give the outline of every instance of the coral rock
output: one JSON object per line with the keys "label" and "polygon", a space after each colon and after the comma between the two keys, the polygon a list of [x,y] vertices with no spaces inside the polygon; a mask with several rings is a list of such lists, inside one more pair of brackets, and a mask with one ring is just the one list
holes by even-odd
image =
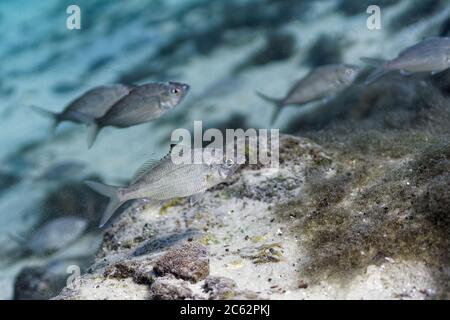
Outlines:
{"label": "coral rock", "polygon": [[208,251],[204,246],[197,242],[188,242],[185,244],[171,249],[158,259],[154,267],[155,272],[160,275],[164,275],[171,274],[178,278],[191,281],[195,283],[206,278],[209,274],[209,264]]}

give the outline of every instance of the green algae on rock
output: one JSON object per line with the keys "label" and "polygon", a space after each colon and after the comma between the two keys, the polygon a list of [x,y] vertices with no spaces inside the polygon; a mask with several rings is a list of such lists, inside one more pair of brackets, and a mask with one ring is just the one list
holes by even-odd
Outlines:
{"label": "green algae on rock", "polygon": [[[445,209],[448,201],[447,144],[446,139],[428,139],[427,145],[421,145],[405,134],[405,140],[395,141],[386,138],[393,148],[403,141],[416,146],[394,158],[388,152],[378,153],[376,149],[366,155],[353,151],[361,144],[334,142],[345,140],[337,135],[325,146],[316,144],[312,139],[281,135],[280,140],[280,168],[273,172],[262,166],[244,166],[230,184],[208,191],[200,204],[180,203],[161,216],[158,208],[147,207],[139,210],[129,210],[115,221],[107,231],[102,248],[92,269],[93,274],[82,276],[83,281],[72,291],[64,290],[62,297],[89,298],[91,286],[98,286],[103,297],[130,296],[146,299],[194,298],[199,299],[317,298],[323,296],[324,285],[330,298],[343,298],[347,297],[396,299],[410,297],[419,299],[446,297],[448,278],[443,267],[448,265],[449,225]],[[376,144],[373,148],[388,149],[389,145]],[[379,132],[380,136],[389,136],[390,132]],[[128,282],[126,289],[121,285],[122,281]],[[377,289],[366,291],[367,285]],[[284,191],[280,193],[273,192],[273,188]]]}

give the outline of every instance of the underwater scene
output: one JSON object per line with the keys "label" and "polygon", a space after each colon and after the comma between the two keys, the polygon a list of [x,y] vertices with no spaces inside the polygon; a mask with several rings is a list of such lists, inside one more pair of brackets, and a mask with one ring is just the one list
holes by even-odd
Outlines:
{"label": "underwater scene", "polygon": [[407,300],[450,299],[450,0],[218,0],[0,0],[0,300],[89,300],[93,299],[160,300],[223,300],[382,299]]}

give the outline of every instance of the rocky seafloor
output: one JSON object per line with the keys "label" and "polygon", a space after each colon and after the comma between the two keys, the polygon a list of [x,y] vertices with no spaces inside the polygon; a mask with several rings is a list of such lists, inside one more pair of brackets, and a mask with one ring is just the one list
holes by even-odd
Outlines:
{"label": "rocky seafloor", "polygon": [[[167,153],[170,133],[174,128],[191,128],[193,120],[203,120],[204,128],[267,128],[274,108],[254,95],[256,90],[278,97],[310,69],[330,62],[360,63],[360,56],[390,57],[427,36],[449,36],[450,12],[448,1],[362,1],[220,0],[128,2],[78,1],[88,13],[80,33],[69,33],[63,28],[67,1],[42,2],[36,11],[24,6],[11,17],[3,11],[6,2],[0,4],[0,28],[18,25],[0,36],[0,57],[6,62],[0,70],[0,299],[396,299],[450,299],[450,73],[404,77],[394,73],[367,87],[363,84],[368,68],[356,83],[330,102],[301,107],[286,107],[274,127],[281,129],[280,170],[257,165],[243,167],[230,181],[207,192],[198,203],[191,205],[187,199],[173,199],[158,207],[136,202],[102,231],[96,228],[106,200],[87,189],[81,181],[88,178],[123,185],[146,159]],[[64,125],[55,137],[48,139],[49,120],[29,112],[32,103],[58,112],[68,101],[95,85],[114,82],[139,83],[174,79],[192,85],[186,101],[175,111],[156,122],[126,130],[106,129],[91,150],[86,149],[86,131],[82,126]],[[9,236],[30,234],[53,220],[74,215],[89,222],[85,232],[72,244],[48,255],[30,255]],[[383,29],[374,31],[365,28],[366,8],[372,2],[382,7]],[[82,275],[66,286],[72,266],[80,267]],[[31,24],[44,16],[46,23]]]}
{"label": "rocky seafloor", "polygon": [[[94,263],[85,274],[63,290],[55,299],[354,299],[448,299],[450,291],[450,220],[449,216],[450,200],[450,97],[427,79],[406,79],[399,84],[399,76],[391,76],[383,82],[365,89],[350,105],[358,110],[366,109],[367,116],[354,115],[325,126],[320,132],[304,132],[302,136],[282,135],[280,142],[280,166],[277,170],[259,165],[244,166],[229,183],[207,192],[199,203],[192,205],[186,200],[173,200],[160,207],[136,206],[124,213],[107,229]],[[395,97],[398,105],[381,113],[383,100]],[[399,88],[410,93],[398,95]]]}

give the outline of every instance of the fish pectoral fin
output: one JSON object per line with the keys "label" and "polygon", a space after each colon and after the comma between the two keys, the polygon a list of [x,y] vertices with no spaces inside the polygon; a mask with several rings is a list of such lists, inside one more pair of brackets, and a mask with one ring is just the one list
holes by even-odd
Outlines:
{"label": "fish pectoral fin", "polygon": [[321,99],[321,103],[324,104],[326,104],[333,100],[333,99],[337,97],[337,94],[334,94],[327,96]]}
{"label": "fish pectoral fin", "polygon": [[191,195],[189,198],[190,207],[191,206],[193,206],[200,201],[203,197],[203,193],[199,193],[197,194]]}
{"label": "fish pectoral fin", "polygon": [[412,73],[405,70],[400,70],[400,74],[403,76],[411,76],[412,74]]}

